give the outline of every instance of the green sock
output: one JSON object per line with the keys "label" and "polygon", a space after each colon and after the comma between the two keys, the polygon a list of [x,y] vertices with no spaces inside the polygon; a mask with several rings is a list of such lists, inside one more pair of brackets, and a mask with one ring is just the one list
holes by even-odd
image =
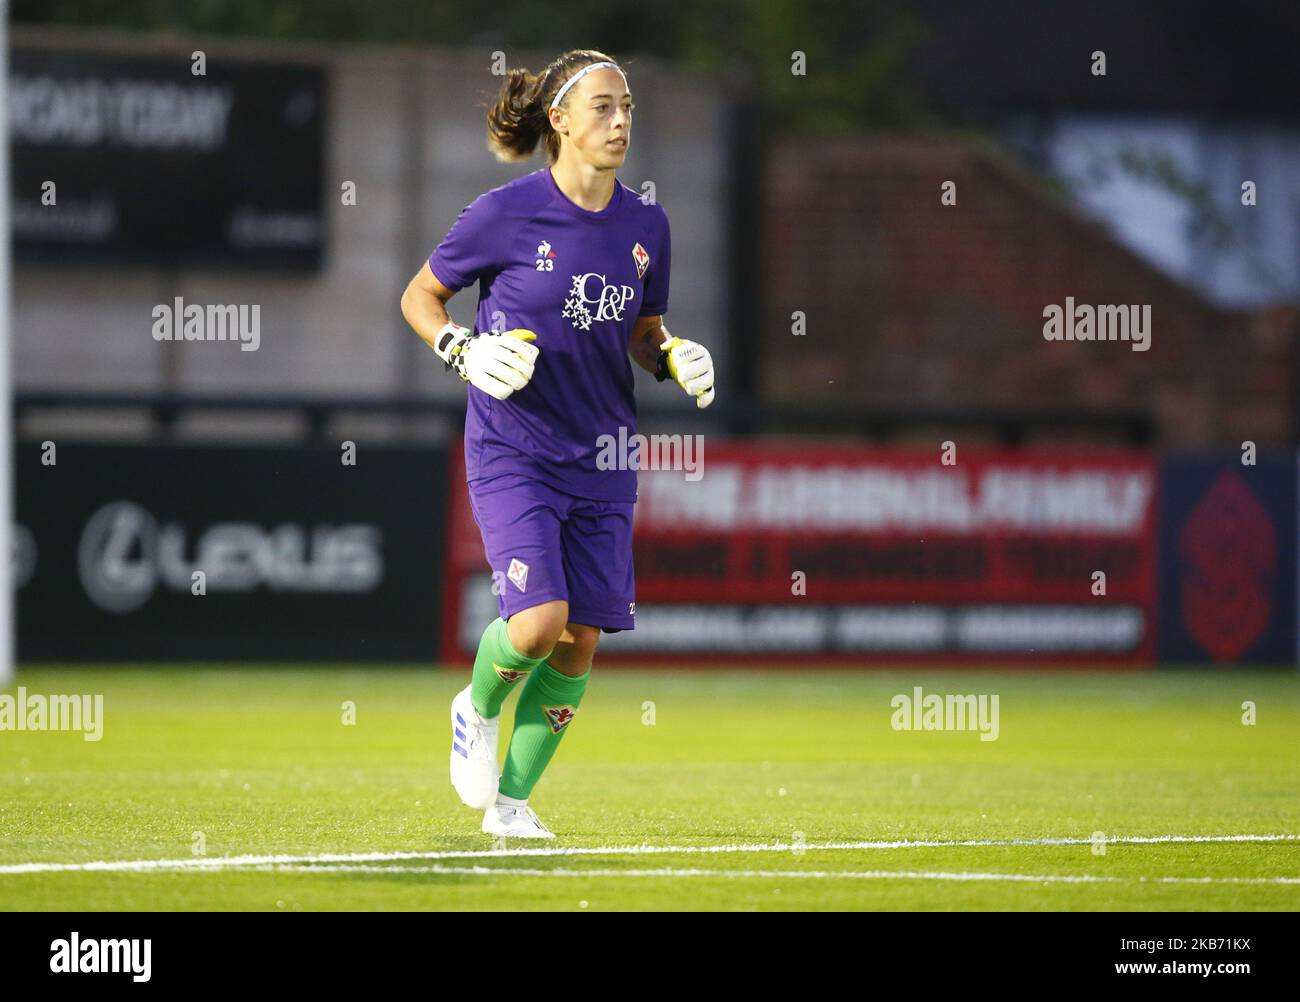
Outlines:
{"label": "green sock", "polygon": [[475,711],[484,717],[493,718],[500,714],[503,703],[517,681],[543,663],[545,658],[528,658],[518,653],[509,641],[506,622],[498,617],[484,630],[477,653],[472,676],[471,701]]}
{"label": "green sock", "polygon": [[499,792],[511,798],[526,799],[539,779],[557,748],[580,703],[590,675],[590,667],[582,676],[568,677],[544,662],[528,679],[522,690],[516,708],[514,727],[499,784]]}

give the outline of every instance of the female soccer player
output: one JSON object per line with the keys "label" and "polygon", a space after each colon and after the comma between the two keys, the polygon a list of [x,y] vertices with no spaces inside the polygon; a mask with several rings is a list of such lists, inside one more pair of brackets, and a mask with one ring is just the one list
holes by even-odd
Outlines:
{"label": "female soccer player", "polygon": [[[483,632],[470,683],[452,702],[451,782],[465,804],[485,812],[481,830],[495,835],[554,838],[526,802],[581,704],[600,633],[633,629],[635,609],[631,535],[636,486],[635,457],[614,470],[597,463],[599,438],[635,434],[634,382],[629,357],[659,380],[672,378],[704,408],[714,397],[712,360],[703,346],[671,336],[662,324],[669,293],[670,237],[666,213],[617,181],[615,173],[628,155],[633,106],[624,73],[605,54],[587,49],[567,52],[537,74],[511,69],[497,103],[487,114],[488,146],[500,161],[526,160],[543,142],[549,165],[485,193],[467,207],[402,295],[403,314],[414,330],[469,385],[464,445],[469,496],[499,596],[500,616]],[[479,282],[478,314],[472,330],[450,321],[446,302],[473,282]],[[498,724],[504,699],[523,678],[503,771],[497,764]]]}

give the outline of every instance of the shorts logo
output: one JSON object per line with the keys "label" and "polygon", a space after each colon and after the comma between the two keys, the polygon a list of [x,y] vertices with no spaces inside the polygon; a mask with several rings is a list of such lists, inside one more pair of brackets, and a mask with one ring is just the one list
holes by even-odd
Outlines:
{"label": "shorts logo", "polygon": [[514,670],[508,669],[494,663],[493,668],[495,672],[503,682],[508,684],[514,682],[528,674],[528,670]]}
{"label": "shorts logo", "polygon": [[525,592],[529,569],[528,565],[516,559],[512,558],[508,568],[507,577],[521,592]]}
{"label": "shorts logo", "polygon": [[638,241],[632,250],[632,255],[637,269],[638,279],[643,279],[646,271],[650,262],[650,258],[647,252]]}
{"label": "shorts logo", "polygon": [[576,713],[576,709],[571,705],[561,705],[559,706],[542,706],[543,711],[554,733],[558,733],[572,720]]}

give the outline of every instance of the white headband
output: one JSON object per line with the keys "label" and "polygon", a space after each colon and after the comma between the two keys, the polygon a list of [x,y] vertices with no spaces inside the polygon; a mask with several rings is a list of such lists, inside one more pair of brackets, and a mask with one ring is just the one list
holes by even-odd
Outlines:
{"label": "white headband", "polygon": [[612,68],[619,72],[624,78],[624,82],[626,87],[626,78],[621,69],[616,63],[609,61],[603,61],[590,64],[584,67],[568,79],[557,92],[551,103],[550,108],[557,107],[569,89],[585,75],[592,71],[603,68]]}

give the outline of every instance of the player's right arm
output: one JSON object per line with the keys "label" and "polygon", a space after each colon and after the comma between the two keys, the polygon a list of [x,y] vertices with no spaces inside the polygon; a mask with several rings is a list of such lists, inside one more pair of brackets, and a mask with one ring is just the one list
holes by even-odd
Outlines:
{"label": "player's right arm", "polygon": [[455,295],[455,291],[447,288],[433,273],[426,260],[419,272],[411,280],[401,298],[401,307],[404,317],[417,335],[436,351],[438,334],[451,320],[446,308],[447,302]]}
{"label": "player's right arm", "polygon": [[445,305],[456,294],[439,280],[427,262],[410,282],[401,299],[401,309],[409,325],[459,377],[502,401],[527,384],[533,373],[538,350],[531,342],[537,337],[533,332],[521,330],[476,334],[470,329],[455,324],[449,316]]}

